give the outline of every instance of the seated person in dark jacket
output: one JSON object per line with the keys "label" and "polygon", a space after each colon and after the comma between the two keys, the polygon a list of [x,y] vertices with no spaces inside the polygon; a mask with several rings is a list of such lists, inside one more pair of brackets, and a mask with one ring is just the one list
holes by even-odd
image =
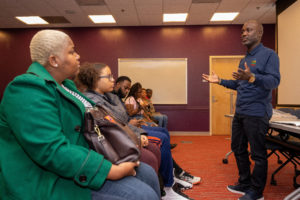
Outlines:
{"label": "seated person in dark jacket", "polygon": [[[173,172],[173,164],[172,157],[170,149],[170,141],[168,137],[163,133],[157,131],[151,130],[146,131],[142,129],[137,126],[131,126],[131,121],[123,105],[118,96],[112,93],[114,84],[114,80],[110,69],[107,65],[98,63],[85,63],[81,68],[77,78],[83,85],[86,85],[87,89],[85,95],[95,102],[96,104],[101,106],[107,109],[114,117],[123,122],[127,124],[131,127],[133,131],[140,132],[147,132],[149,136],[155,137],[155,135],[161,135],[160,139],[161,141],[160,149],[161,151],[161,164],[159,170],[160,173],[164,182],[164,187],[166,194],[162,199],[183,199],[181,200],[188,199],[178,194],[174,191],[172,187],[174,183]],[[184,181],[180,181],[191,187],[193,185]],[[148,142],[151,143],[152,139]]]}

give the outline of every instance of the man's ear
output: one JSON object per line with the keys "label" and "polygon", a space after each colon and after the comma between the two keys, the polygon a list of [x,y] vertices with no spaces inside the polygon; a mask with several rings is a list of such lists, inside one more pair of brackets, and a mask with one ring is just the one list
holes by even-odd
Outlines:
{"label": "man's ear", "polygon": [[259,28],[258,31],[258,32],[260,39],[262,38],[263,34],[263,28]]}
{"label": "man's ear", "polygon": [[263,31],[261,29],[259,32],[259,36],[261,39],[263,35]]}
{"label": "man's ear", "polygon": [[58,66],[57,60],[56,56],[52,55],[50,55],[48,59],[50,65],[53,67],[57,68]]}

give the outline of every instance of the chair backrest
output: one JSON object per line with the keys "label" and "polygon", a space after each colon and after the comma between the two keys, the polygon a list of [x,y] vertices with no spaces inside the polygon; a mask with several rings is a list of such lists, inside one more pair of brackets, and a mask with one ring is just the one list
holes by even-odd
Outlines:
{"label": "chair backrest", "polygon": [[300,119],[300,109],[295,109],[295,110],[293,115],[297,116],[298,119]]}
{"label": "chair backrest", "polygon": [[295,109],[291,108],[279,108],[278,110],[288,113],[292,114],[293,115],[294,115]]}

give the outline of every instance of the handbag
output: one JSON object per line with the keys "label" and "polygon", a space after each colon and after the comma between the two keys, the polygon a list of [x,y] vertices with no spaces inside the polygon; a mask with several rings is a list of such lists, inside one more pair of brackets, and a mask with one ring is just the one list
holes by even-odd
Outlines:
{"label": "handbag", "polygon": [[105,159],[109,160],[114,164],[119,164],[123,162],[134,162],[139,160],[140,156],[140,141],[137,137],[127,125],[118,121],[102,107],[98,106],[90,109],[85,112],[85,123],[84,134],[85,138],[88,143],[90,148],[103,155]]}

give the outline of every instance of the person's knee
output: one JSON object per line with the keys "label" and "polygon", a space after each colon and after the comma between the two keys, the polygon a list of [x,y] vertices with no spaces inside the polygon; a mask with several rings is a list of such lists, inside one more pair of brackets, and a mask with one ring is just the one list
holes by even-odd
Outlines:
{"label": "person's knee", "polygon": [[[151,199],[155,199],[159,196],[160,191],[159,190],[159,184],[158,177],[156,173],[153,169],[153,168],[148,165],[142,162],[138,169],[137,174],[137,178],[141,180],[145,183],[146,183],[144,187],[147,188],[151,188],[149,189],[144,189],[147,190],[148,195],[156,197],[156,198],[149,198]],[[154,195],[153,193],[154,191]],[[146,197],[145,199],[147,199]]]}
{"label": "person's knee", "polygon": [[160,131],[156,131],[154,132],[156,137],[158,137],[161,141],[161,143],[170,143],[170,140],[168,136],[164,133]]}
{"label": "person's knee", "polygon": [[161,158],[161,153],[160,148],[157,144],[149,143],[147,147],[145,148],[152,152],[155,156],[155,157],[159,162]]}
{"label": "person's knee", "polygon": [[158,162],[158,161],[155,155],[150,151],[144,148],[142,148],[141,152],[141,156],[140,161],[141,161],[149,165],[157,172],[158,172],[158,167],[159,169]]}
{"label": "person's knee", "polygon": [[137,171],[138,175],[145,176],[147,176],[147,179],[153,179],[153,176],[157,178],[157,174],[156,176],[155,172],[151,166],[145,163],[141,162],[139,168],[138,166]]}
{"label": "person's knee", "polygon": [[164,142],[170,142],[170,140],[165,134],[161,134],[162,136],[161,135],[161,140]]}

